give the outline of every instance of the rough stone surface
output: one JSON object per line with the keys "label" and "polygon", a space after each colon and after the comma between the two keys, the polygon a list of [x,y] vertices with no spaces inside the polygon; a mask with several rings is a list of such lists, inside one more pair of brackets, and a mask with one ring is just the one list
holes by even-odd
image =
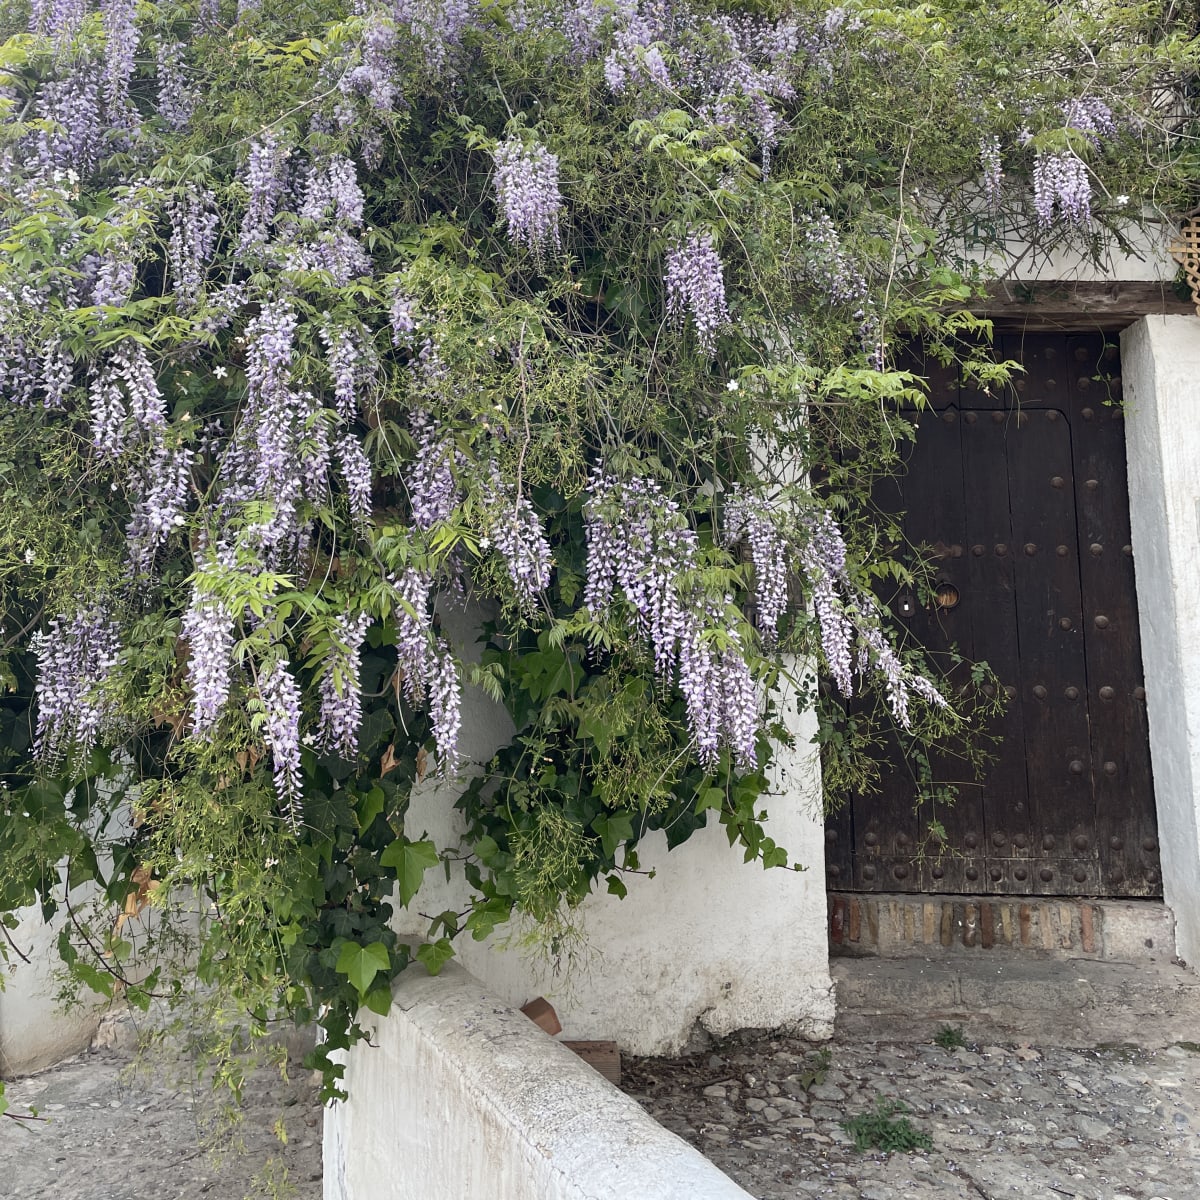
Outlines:
{"label": "rough stone surface", "polygon": [[[829,1045],[826,1081],[846,1094],[840,1102],[799,1101],[808,1118],[774,1122],[762,1100],[770,1081],[785,1087],[819,1065],[821,1052],[803,1041],[777,1038],[731,1040],[720,1047],[720,1066],[699,1058],[629,1062],[624,1086],[662,1123],[703,1151],[713,1162],[759,1200],[786,1200],[815,1194],[828,1200],[1049,1200],[1112,1200],[1116,1194],[1140,1200],[1195,1200],[1200,1192],[1200,1051],[1177,1046],[1149,1051],[1132,1044],[1079,1049],[994,1045],[949,1051],[936,1044],[868,1041],[838,1037]],[[915,1129],[932,1136],[933,1150],[908,1153],[855,1150],[841,1122],[875,1107],[878,1096],[902,1102]],[[761,1082],[752,1089],[743,1080],[750,1064]],[[716,1097],[714,1078],[727,1095]]]}
{"label": "rough stone surface", "polygon": [[[766,1036],[733,1038],[692,1058],[627,1060],[623,1085],[656,1119],[693,1144],[758,1200],[1061,1200],[1196,1200],[1200,1195],[1200,1041],[1200,992],[1195,977],[1177,967],[1143,965],[1140,992],[1122,964],[1090,964],[1085,987],[1069,965],[1028,963],[999,977],[960,970],[924,978],[917,963],[874,965],[862,960],[835,967],[843,1003],[834,1040],[821,1048],[799,1039]],[[902,1103],[914,1129],[932,1138],[932,1150],[907,1153],[857,1150],[843,1122],[874,1110],[879,1099]],[[947,1049],[931,1040],[946,1027],[962,1032],[967,1045]],[[777,1094],[790,1102],[785,1120],[766,1120]]]}
{"label": "rough stone surface", "polygon": [[[282,1170],[267,1165],[272,1158],[286,1171],[294,1200],[319,1200],[321,1193],[321,1112],[311,1074],[295,1066],[285,1081],[277,1068],[260,1068],[246,1083],[242,1122],[227,1128],[207,1086],[168,1083],[163,1076],[135,1069],[133,1051],[125,1048],[87,1052],[40,1073],[5,1083],[10,1115],[26,1116],[36,1107],[38,1120],[0,1118],[0,1194],[7,1200],[242,1200],[243,1196],[270,1197],[267,1178],[282,1179]],[[281,1144],[272,1129],[281,1118],[288,1134],[287,1146]]]}

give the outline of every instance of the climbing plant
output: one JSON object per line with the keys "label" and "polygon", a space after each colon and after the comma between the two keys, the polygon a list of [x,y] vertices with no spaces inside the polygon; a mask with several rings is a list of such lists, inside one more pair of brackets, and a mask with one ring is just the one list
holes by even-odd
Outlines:
{"label": "climbing plant", "polygon": [[[348,4],[38,0],[0,8],[0,584],[4,697],[0,713],[0,911],[9,932],[24,905],[67,914],[59,950],[79,982],[136,1002],[181,996],[192,978],[260,1025],[282,1014],[320,1021],[328,1090],[339,1074],[327,1055],[359,1036],[359,1006],[383,1013],[410,953],[436,971],[464,932],[480,939],[517,916],[552,930],[597,886],[622,896],[647,831],[663,830],[671,847],[716,820],[749,861],[786,868],[764,808],[780,688],[819,705],[830,792],[870,782],[863,749],[886,731],[919,757],[940,740],[968,738],[976,692],[953,690],[889,629],[871,585],[901,571],[897,530],[870,507],[872,480],[897,466],[924,383],[895,357],[911,338],[995,388],[1008,378],[971,306],[1012,243],[1101,256],[1140,225],[1184,206],[1194,157],[1189,102],[1194,43],[1171,5],[959,1],[832,8],[751,0],[358,0]],[[418,950],[396,941],[389,919],[450,859],[462,862],[472,895],[464,910],[439,914]],[[515,733],[485,762],[460,750],[463,689],[480,689],[509,713]],[[462,812],[462,844],[441,847],[405,822],[412,790],[442,780]],[[149,914],[161,957],[133,942]]]}

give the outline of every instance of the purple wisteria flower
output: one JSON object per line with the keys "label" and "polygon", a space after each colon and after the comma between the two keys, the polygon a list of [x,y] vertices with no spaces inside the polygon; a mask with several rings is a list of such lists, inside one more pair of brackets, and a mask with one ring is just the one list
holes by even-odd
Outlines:
{"label": "purple wisteria flower", "polygon": [[947,701],[930,681],[905,666],[883,631],[876,606],[869,596],[855,590],[846,571],[846,544],[832,516],[823,509],[805,515],[806,541],[802,544],[799,561],[817,618],[825,664],[838,690],[847,698],[853,696],[853,674],[877,673],[882,677],[893,716],[902,729],[911,727],[910,696],[917,694],[933,707],[947,707]]}
{"label": "purple wisteria flower", "polygon": [[774,641],[788,598],[787,578],[789,555],[789,542],[780,530],[764,498],[737,490],[726,503],[724,536],[727,545],[733,545],[744,538],[749,547],[755,571],[756,625],[767,642]]}
{"label": "purple wisteria flower", "polygon": [[382,12],[373,12],[365,21],[360,49],[360,62],[345,73],[339,85],[344,95],[364,95],[371,107],[381,112],[392,111],[398,89],[394,56],[397,37],[395,23]]}
{"label": "purple wisteria flower", "polygon": [[189,189],[172,197],[167,207],[171,228],[167,254],[173,288],[180,311],[189,312],[197,308],[202,295],[206,271],[216,245],[218,216],[215,197],[210,190]]}
{"label": "purple wisteria flower", "polygon": [[722,265],[710,233],[693,232],[686,239],[671,246],[667,251],[665,280],[668,316],[681,321],[686,313],[691,316],[701,350],[707,355],[714,355],[716,335],[731,322],[727,306]]}
{"label": "purple wisteria flower", "polygon": [[1035,156],[1034,171],[1034,204],[1040,226],[1050,226],[1058,215],[1080,226],[1086,226],[1090,223],[1091,209],[1091,185],[1086,166],[1078,156],[1069,150],[1061,153],[1040,152]]}
{"label": "purple wisteria flower", "polygon": [[181,634],[189,648],[188,677],[192,692],[192,701],[190,706],[192,733],[200,737],[210,736],[229,701],[234,674],[232,657],[235,638],[235,619],[223,603],[194,585],[189,606],[182,619]]}
{"label": "purple wisteria flower", "polygon": [[337,440],[334,447],[347,494],[351,517],[360,528],[364,528],[370,524],[372,509],[371,497],[373,484],[371,464],[358,438],[352,432],[345,432]]}
{"label": "purple wisteria flower", "polygon": [[361,667],[361,647],[373,620],[368,613],[360,613],[353,617],[343,613],[335,619],[331,636],[330,653],[323,666],[318,688],[320,705],[316,742],[323,752],[340,755],[343,759],[352,760],[357,753],[359,732],[362,720]]}
{"label": "purple wisteria flower", "polygon": [[138,118],[137,113],[129,101],[129,89],[134,70],[134,60],[139,41],[136,17],[137,0],[101,0],[100,7],[105,38],[104,55],[104,97],[110,124],[126,128],[135,128]]}
{"label": "purple wisteria flower", "polygon": [[[666,496],[655,480],[636,477],[624,482],[597,467],[590,482],[584,511],[588,558],[583,603],[597,620],[605,616],[619,597],[629,609],[635,631],[649,642],[656,674],[666,682],[676,683],[685,701],[689,726],[701,764],[713,769],[722,748],[728,747],[743,768],[752,767],[760,718],[758,700],[737,629],[730,625],[731,597],[723,596],[718,604],[700,587],[699,540],[676,502]],[[726,649],[716,648],[718,638]]]}
{"label": "purple wisteria flower", "polygon": [[536,141],[528,145],[514,134],[496,147],[494,184],[497,202],[513,242],[539,255],[548,247],[558,248],[562,245],[558,219],[564,206],[559,186],[557,157]]}
{"label": "purple wisteria flower", "polygon": [[438,638],[436,646],[431,655],[429,667],[429,708],[440,767],[445,774],[452,774],[459,761],[459,738],[461,730],[461,683],[457,663],[444,638]]}
{"label": "purple wisteria flower", "polygon": [[31,648],[37,660],[35,753],[51,762],[70,750],[85,756],[116,715],[116,707],[105,691],[112,672],[119,662],[121,651],[119,625],[101,604],[66,615],[60,614],[51,620],[46,631],[34,635]]}
{"label": "purple wisteria flower", "polygon": [[177,42],[163,42],[157,50],[158,114],[168,129],[179,132],[187,128],[196,105],[197,96],[189,85],[185,73],[184,46]]}
{"label": "purple wisteria flower", "polygon": [[56,172],[74,172],[80,177],[88,175],[94,170],[105,142],[105,129],[101,99],[101,75],[97,64],[84,59],[64,79],[47,81],[40,87],[35,108],[36,116],[47,125],[33,136],[31,148],[39,173],[52,179]]}
{"label": "purple wisteria flower", "polygon": [[454,473],[463,466],[463,457],[455,448],[451,439],[440,432],[428,414],[416,409],[410,416],[410,427],[417,444],[416,454],[404,477],[407,489],[412,523],[419,530],[426,532],[439,522],[447,520],[462,502],[463,494]]}
{"label": "purple wisteria flower", "polygon": [[990,206],[994,208],[998,205],[1001,196],[1002,174],[999,137],[995,133],[981,137],[979,152],[981,179],[984,194]]}
{"label": "purple wisteria flower", "polygon": [[248,193],[248,201],[241,228],[239,251],[245,254],[268,241],[272,226],[288,183],[288,163],[290,152],[278,132],[272,129],[267,131],[252,143],[245,173],[245,183]]}
{"label": "purple wisteria flower", "polygon": [[493,463],[485,479],[482,491],[485,534],[505,564],[519,603],[526,608],[533,607],[539,594],[548,586],[552,562],[550,548],[537,513],[530,501],[502,480]]}
{"label": "purple wisteria flower", "polygon": [[1116,133],[1116,122],[1109,106],[1096,97],[1083,97],[1065,101],[1062,106],[1062,116],[1064,126],[1082,131],[1094,145],[1099,146],[1103,137],[1113,137]]}
{"label": "purple wisteria flower", "polygon": [[267,663],[259,675],[258,689],[265,712],[263,739],[272,757],[275,790],[284,817],[294,833],[298,833],[303,817],[300,726],[301,708],[299,688],[285,661],[277,658]]}
{"label": "purple wisteria flower", "polygon": [[172,532],[184,524],[190,480],[190,455],[183,447],[169,448],[161,437],[156,437],[152,449],[134,482],[137,495],[127,529],[127,550],[131,566],[137,575],[146,575],[151,571],[156,550],[165,543]]}
{"label": "purple wisteria flower", "polygon": [[339,155],[333,155],[320,167],[310,172],[299,212],[302,217],[324,225],[337,224],[350,229],[362,225],[365,199],[357,180],[357,171],[353,162]]}
{"label": "purple wisteria flower", "polygon": [[846,546],[836,523],[827,511],[821,510],[808,515],[799,561],[807,581],[810,596],[818,621],[826,666],[840,692],[848,698],[853,694],[853,648],[857,632],[840,594],[850,588],[846,572]]}
{"label": "purple wisteria flower", "polygon": [[446,640],[434,633],[431,614],[432,580],[428,573],[409,567],[400,577],[391,580],[394,591],[393,619],[396,632],[397,667],[404,694],[414,707],[427,702],[440,764],[445,772],[450,773],[458,762],[458,739],[461,727],[461,684],[457,664]]}

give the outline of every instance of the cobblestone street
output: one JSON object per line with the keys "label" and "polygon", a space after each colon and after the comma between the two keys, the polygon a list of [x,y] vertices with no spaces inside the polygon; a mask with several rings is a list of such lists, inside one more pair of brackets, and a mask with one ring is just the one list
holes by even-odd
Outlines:
{"label": "cobblestone street", "polygon": [[[1200,1195],[1200,1046],[1173,1046],[1149,1053],[1131,1045],[1110,1045],[1087,1051],[1049,1047],[989,1045],[947,1050],[934,1043],[871,1042],[839,1038],[827,1047],[828,1058],[804,1042],[775,1039],[733,1042],[689,1059],[632,1062],[624,1085],[660,1122],[693,1144],[759,1200],[814,1196],[836,1200],[1056,1200],[1193,1200]],[[873,1110],[880,1098],[902,1101],[914,1129],[932,1137],[932,1150],[912,1153],[859,1152],[842,1122]]]}

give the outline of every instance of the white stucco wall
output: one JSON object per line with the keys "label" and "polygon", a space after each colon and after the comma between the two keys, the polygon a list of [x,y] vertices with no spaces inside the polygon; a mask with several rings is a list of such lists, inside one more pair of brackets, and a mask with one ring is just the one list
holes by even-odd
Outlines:
{"label": "white stucco wall", "polygon": [[386,1018],[370,1018],[371,1042],[360,1042],[346,1055],[348,1100],[325,1110],[324,1147],[324,1200],[650,1200],[750,1200],[747,1194],[685,1142],[653,1121],[642,1108],[522,1015],[497,1001],[461,968],[450,963],[436,979],[412,967],[395,982],[393,1010]]}
{"label": "white stucco wall", "polygon": [[1165,898],[1176,916],[1177,953],[1195,968],[1200,962],[1200,611],[1200,318],[1179,316],[1145,317],[1125,332],[1121,340],[1133,549]]}
{"label": "white stucco wall", "polygon": [[81,1004],[66,1012],[54,1002],[58,987],[53,973],[61,965],[55,944],[64,919],[60,918],[48,925],[42,919],[40,908],[32,907],[19,911],[17,929],[10,931],[13,943],[29,961],[25,962],[10,951],[10,963],[4,969],[4,988],[0,992],[0,1078],[29,1073],[55,1063],[88,1045],[95,1031],[107,1000],[85,989],[81,993]]}
{"label": "white stucco wall", "polygon": [[[557,973],[545,956],[520,945],[519,932],[507,927],[482,944],[463,936],[455,942],[459,960],[498,997],[518,1007],[540,994],[552,1001],[568,1038],[615,1040],[631,1054],[667,1054],[685,1046],[697,1026],[717,1036],[743,1028],[790,1027],[814,1039],[830,1036],[835,996],[828,969],[823,820],[820,801],[819,764],[812,744],[815,715],[799,711],[793,699],[783,710],[797,747],[781,755],[772,795],[764,799],[770,817],[766,831],[807,869],[803,873],[745,863],[711,813],[709,826],[668,854],[662,833],[649,834],[638,846],[642,870],[655,870],[655,877],[626,876],[629,894],[624,900],[605,893],[591,897],[576,915],[580,934],[573,960],[563,955]],[[457,845],[463,827],[453,807],[454,789],[446,785],[422,789],[415,795],[405,825],[411,837],[427,832],[440,847]],[[411,907],[399,913],[393,924],[402,935],[424,937],[429,923],[419,915],[463,908],[470,891],[458,870],[447,884],[441,871],[431,871]],[[505,715],[478,692],[464,697],[463,752],[483,762],[508,732]]]}

